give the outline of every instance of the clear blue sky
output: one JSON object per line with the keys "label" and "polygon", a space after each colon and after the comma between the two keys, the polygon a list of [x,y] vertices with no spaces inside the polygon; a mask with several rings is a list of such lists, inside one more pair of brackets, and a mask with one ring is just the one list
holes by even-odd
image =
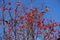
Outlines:
{"label": "clear blue sky", "polygon": [[59,22],[60,22],[60,0],[46,0],[46,2],[48,6],[50,9],[50,10],[46,17],[49,16],[50,16],[55,20]]}

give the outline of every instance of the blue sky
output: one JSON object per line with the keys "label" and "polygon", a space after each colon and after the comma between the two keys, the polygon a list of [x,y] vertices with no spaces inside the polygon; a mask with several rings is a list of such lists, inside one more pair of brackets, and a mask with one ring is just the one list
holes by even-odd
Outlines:
{"label": "blue sky", "polygon": [[46,3],[49,8],[49,11],[46,17],[50,16],[55,20],[59,22],[60,22],[60,0],[46,0]]}
{"label": "blue sky", "polygon": [[[47,6],[48,6],[49,10],[47,13],[48,14],[43,15],[47,18],[50,18],[51,16],[52,19],[58,21],[56,22],[60,22],[60,0],[47,0],[45,1]],[[36,5],[37,7],[41,5],[39,4],[43,2],[43,0],[33,0],[36,1],[32,3],[32,5]],[[27,4],[30,0],[21,0],[22,4],[24,4],[29,7],[32,6]],[[11,7],[12,6],[15,7],[13,5],[15,4],[12,4],[17,1],[15,0],[10,0],[12,3]],[[2,2],[2,1],[3,0],[0,0],[0,6]],[[8,0],[5,1],[7,2]],[[1,15],[1,11],[0,13]],[[1,27],[0,29],[1,31]],[[38,40],[39,40],[39,39],[38,38]]]}

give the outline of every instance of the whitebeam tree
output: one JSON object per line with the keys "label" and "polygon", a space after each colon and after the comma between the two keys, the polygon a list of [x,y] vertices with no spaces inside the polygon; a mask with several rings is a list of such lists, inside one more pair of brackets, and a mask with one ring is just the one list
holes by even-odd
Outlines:
{"label": "whitebeam tree", "polygon": [[[14,0],[14,3],[9,0],[6,2],[6,0],[2,0],[2,2],[0,6],[0,12],[2,13],[0,14],[0,28],[1,30],[0,31],[2,30],[2,32],[0,32],[0,40],[37,40],[38,38],[41,38],[39,40],[41,39],[41,40],[60,40],[56,38],[60,38],[60,30],[58,29],[58,31],[53,28],[59,27],[58,28],[60,28],[60,23],[57,23],[55,20],[53,21],[52,19],[47,19],[47,18],[44,18],[44,16],[49,10],[48,6],[46,6],[46,4],[45,4],[45,0],[43,0],[43,2],[42,5],[40,7],[37,7],[36,5],[32,5],[32,3],[34,3],[35,2],[35,0],[30,0],[30,2],[27,3],[28,5],[27,6],[26,5],[22,3],[23,1],[20,0]],[[58,32],[57,36],[54,33]],[[31,5],[30,7],[28,5]],[[47,23],[44,22],[47,21]],[[27,0],[24,0],[27,1]],[[15,1],[17,1],[15,2]],[[14,4],[12,5],[12,4]],[[37,1],[37,0],[36,0]],[[26,3],[26,2],[25,3]],[[1,29],[2,28],[2,29]],[[57,37],[58,36],[58,37]]]}

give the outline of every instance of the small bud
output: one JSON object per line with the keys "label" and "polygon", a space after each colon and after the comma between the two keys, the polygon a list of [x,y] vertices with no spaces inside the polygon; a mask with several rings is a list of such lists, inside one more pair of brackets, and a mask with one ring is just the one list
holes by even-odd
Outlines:
{"label": "small bud", "polygon": [[16,5],[19,6],[20,6],[20,2],[17,2]]}
{"label": "small bud", "polygon": [[48,8],[46,8],[46,11],[48,11]]}
{"label": "small bud", "polygon": [[11,2],[8,2],[9,5],[11,5]]}

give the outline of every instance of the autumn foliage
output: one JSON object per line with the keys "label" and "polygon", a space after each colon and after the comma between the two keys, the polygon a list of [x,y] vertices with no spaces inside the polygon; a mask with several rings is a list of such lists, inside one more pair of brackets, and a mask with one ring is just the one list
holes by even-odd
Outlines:
{"label": "autumn foliage", "polygon": [[[2,14],[2,18],[0,18],[1,23],[0,24],[1,26],[0,27],[2,27],[2,31],[3,30],[1,34],[0,35],[2,34],[1,39],[0,40],[37,40],[39,38],[42,40],[57,40],[55,39],[60,38],[60,32],[59,28],[58,31],[53,28],[57,28],[56,27],[60,28],[60,24],[54,20],[54,21],[51,19],[44,18],[44,14],[46,14],[49,10],[50,9],[46,6],[44,6],[45,8],[41,10],[37,10],[40,8],[35,7],[34,9],[32,4],[31,8],[29,8],[24,5],[18,0],[18,2],[15,2],[14,5],[16,5],[16,8],[10,7],[10,8],[7,6],[6,5],[7,5],[11,6],[12,4],[12,2],[8,1],[7,4],[5,4],[5,0],[2,0],[2,7],[0,8],[2,13],[1,16]],[[10,16],[8,17],[6,18],[10,20],[6,20],[5,17],[8,15]],[[35,0],[31,0],[31,1],[30,5],[32,2],[33,1]],[[57,32],[57,35],[54,34]],[[25,10],[29,9],[28,10],[28,11]],[[47,23],[44,22],[47,21]],[[19,8],[20,6],[20,10]],[[7,12],[6,13],[6,11],[7,11]],[[11,12],[12,11],[14,12]],[[0,31],[1,31],[1,30],[0,29]],[[42,36],[43,36],[43,37],[42,38]],[[7,13],[8,13],[8,14],[7,14]]]}

